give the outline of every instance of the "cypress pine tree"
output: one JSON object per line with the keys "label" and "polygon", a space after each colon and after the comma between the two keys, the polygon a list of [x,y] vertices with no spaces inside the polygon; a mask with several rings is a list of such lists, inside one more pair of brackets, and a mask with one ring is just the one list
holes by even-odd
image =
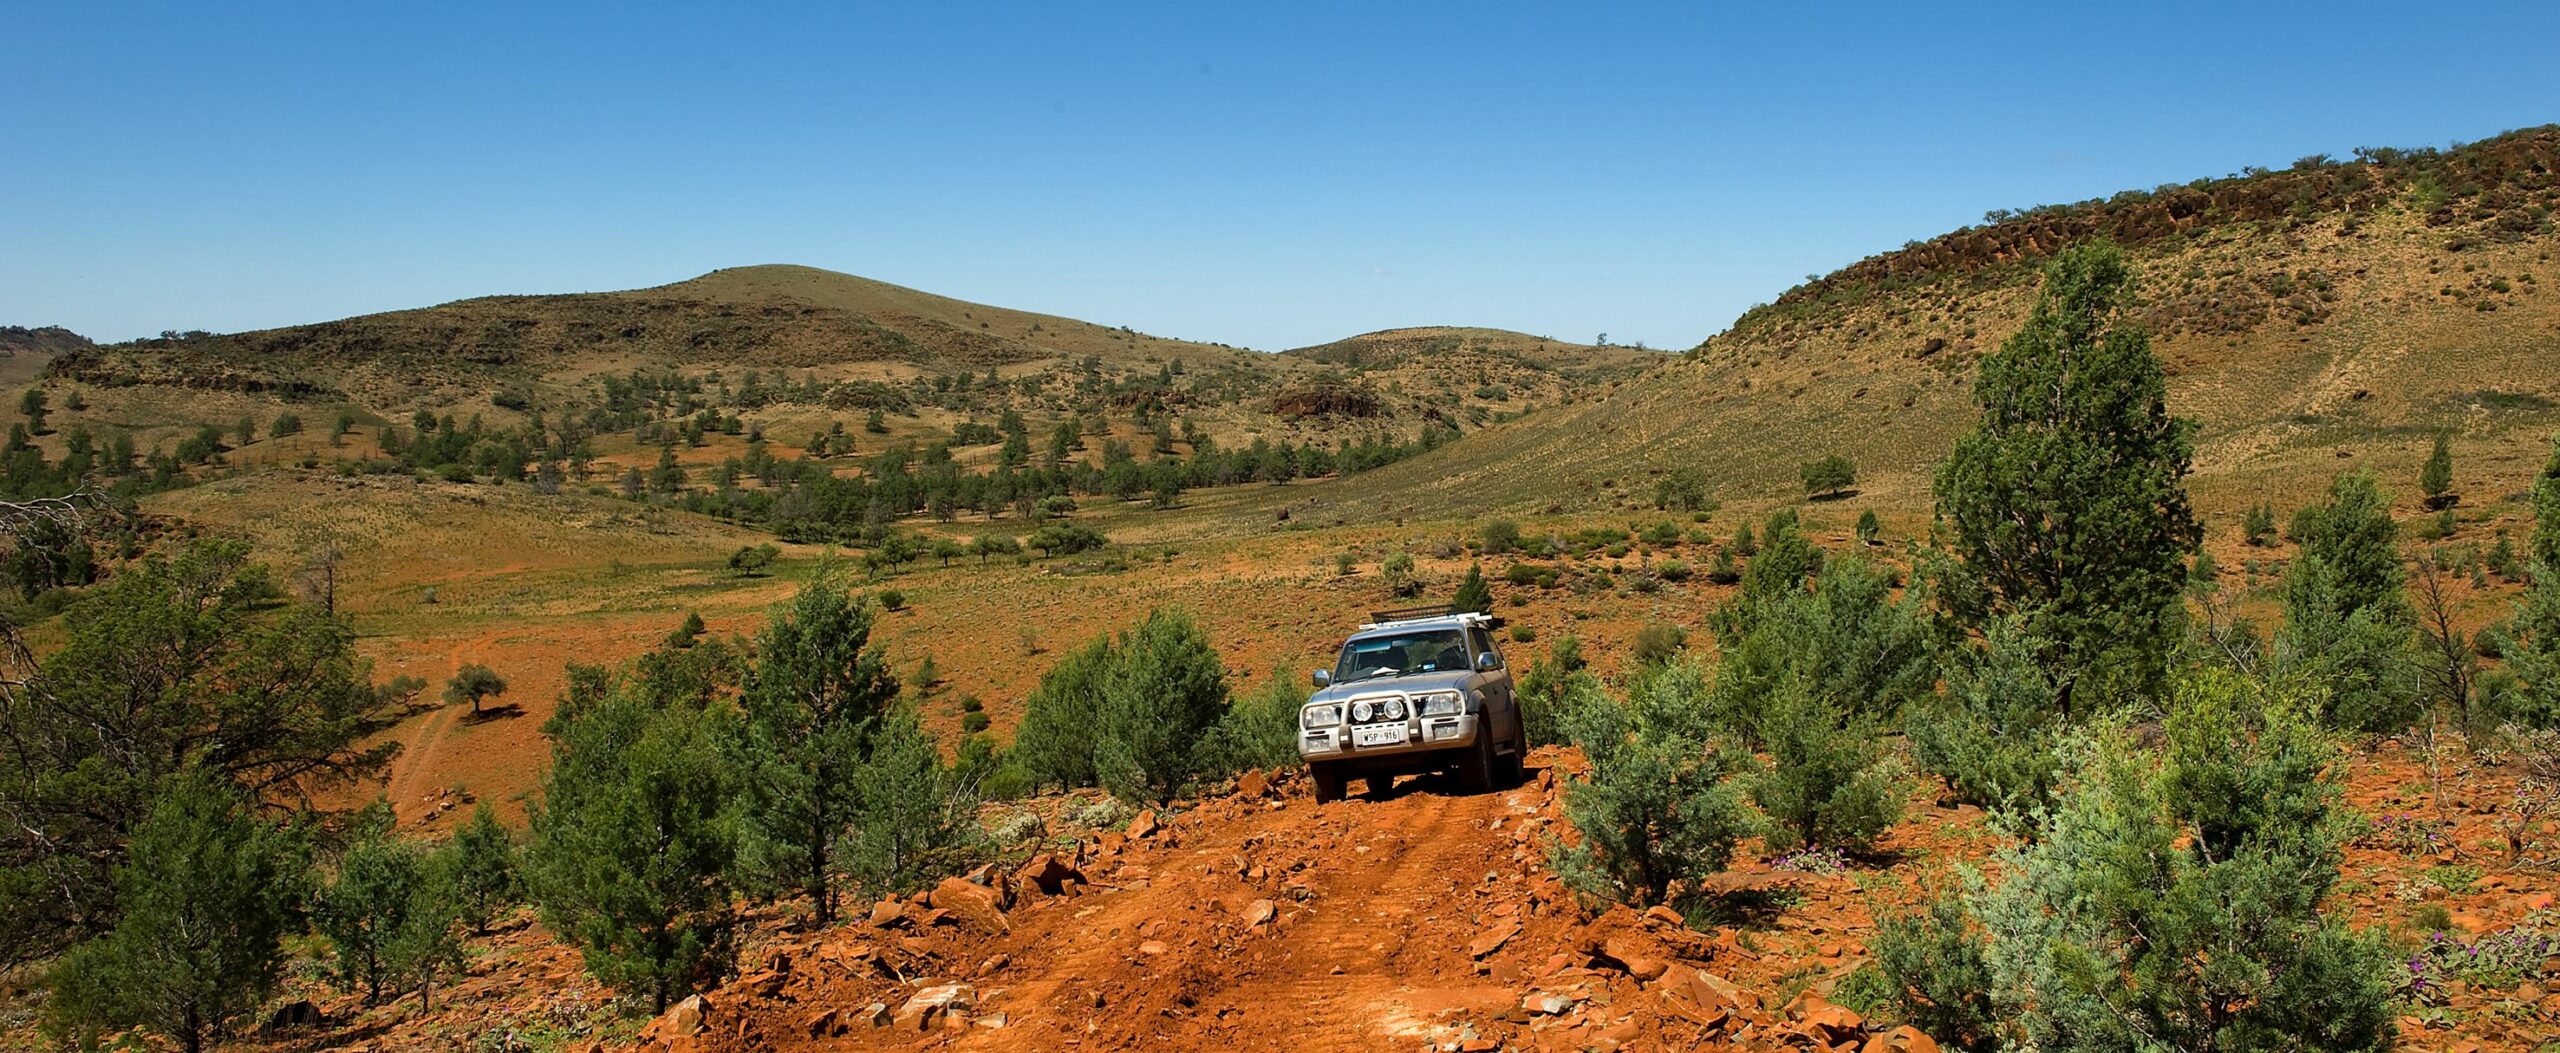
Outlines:
{"label": "cypress pine tree", "polygon": [[255,1010],[275,985],[283,959],[280,940],[293,930],[306,864],[297,838],[252,816],[238,793],[217,777],[192,771],[176,778],[135,832],[116,874],[122,916],[110,933],[73,948],[53,967],[49,1025],[67,1040],[88,1048],[103,1029],[141,1025],[160,1032],[189,1053],[198,1053],[236,1018]]}
{"label": "cypress pine tree", "polygon": [[1480,564],[1472,564],[1456,592],[1453,605],[1460,611],[1482,614],[1490,614],[1493,606],[1493,598],[1488,584],[1484,578]]}
{"label": "cypress pine tree", "polygon": [[2440,434],[2435,439],[2430,455],[2423,463],[2420,474],[2420,488],[2425,497],[2426,507],[2433,511],[2446,508],[2456,503],[2458,497],[2452,494],[2453,474],[2452,457],[2447,436]]}
{"label": "cypress pine tree", "polygon": [[1934,479],[1938,515],[1948,528],[1955,560],[1942,565],[1941,600],[1960,624],[1979,631],[2001,617],[2020,616],[2030,636],[2047,643],[2046,666],[2067,672],[2057,701],[2066,713],[2088,701],[2121,697],[2159,683],[2180,633],[2186,559],[2202,538],[2183,483],[2191,465],[2193,422],[2168,414],[2163,372],[2142,329],[2129,318],[2134,279],[2119,249],[2094,242],[2065,249],[2045,268],[2043,285],[2025,325],[1982,363],[1975,394],[1981,413],[1978,429],[1961,439]]}
{"label": "cypress pine tree", "polygon": [[898,697],[899,684],[880,648],[871,645],[872,604],[829,582],[803,588],[788,611],[774,615],[756,642],[756,661],[742,693],[754,793],[748,844],[753,868],[810,896],[820,926],[834,920],[838,893],[830,879],[859,803],[852,774],[872,748],[872,738]]}

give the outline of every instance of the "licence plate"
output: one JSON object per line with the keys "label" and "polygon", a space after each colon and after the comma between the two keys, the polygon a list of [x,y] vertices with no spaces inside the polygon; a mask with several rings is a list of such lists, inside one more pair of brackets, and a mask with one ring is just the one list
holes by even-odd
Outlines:
{"label": "licence plate", "polygon": [[1356,746],[1367,747],[1398,745],[1407,742],[1407,728],[1401,724],[1355,727],[1352,732]]}

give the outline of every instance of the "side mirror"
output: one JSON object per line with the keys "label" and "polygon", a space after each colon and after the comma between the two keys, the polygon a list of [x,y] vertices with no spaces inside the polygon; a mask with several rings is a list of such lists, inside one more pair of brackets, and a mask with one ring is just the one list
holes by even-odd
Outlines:
{"label": "side mirror", "polygon": [[1477,654],[1475,666],[1478,671],[1492,671],[1502,668],[1502,660],[1495,652],[1488,651]]}
{"label": "side mirror", "polygon": [[1329,670],[1317,669],[1312,672],[1311,679],[1314,686],[1318,688],[1324,688],[1330,685],[1332,678]]}

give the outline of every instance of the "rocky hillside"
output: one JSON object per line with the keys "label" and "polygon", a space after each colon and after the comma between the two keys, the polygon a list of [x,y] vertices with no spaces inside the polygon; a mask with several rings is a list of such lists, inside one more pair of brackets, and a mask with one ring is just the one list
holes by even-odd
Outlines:
{"label": "rocky hillside", "polygon": [[1702,469],[1725,498],[1791,496],[1801,461],[1836,451],[1857,460],[1870,501],[1926,507],[1926,473],[1970,422],[1972,364],[2023,320],[2041,258],[2077,237],[2106,236],[2124,242],[2140,275],[2145,321],[2172,373],[2172,406],[2203,423],[2197,482],[2209,509],[2323,483],[2337,468],[2364,463],[2405,484],[2437,431],[2451,432],[2462,469],[2502,477],[2537,465],[2560,418],[2560,313],[2560,127],[2545,126],[2446,151],[2363,150],[2355,160],[2308,159],[2286,171],[2258,172],[2011,215],[1854,264],[1788,292],[1662,369],[1563,411],[1496,428],[1427,457],[1347,482],[1332,498],[1342,515],[1631,508],[1648,504],[1653,476],[1677,465]]}
{"label": "rocky hillside", "polygon": [[[1168,411],[1222,440],[1412,438],[1426,424],[1467,428],[1583,397],[1602,380],[1631,374],[1660,355],[1627,349],[1558,344],[1486,329],[1399,330],[1277,356],[962,301],[848,275],[796,266],[729,268],[670,285],[626,292],[477,298],[432,307],[245,333],[181,333],[111,345],[66,345],[51,371],[61,381],[98,388],[156,390],[155,414],[192,400],[218,406],[225,421],[240,401],[348,406],[393,417],[415,410],[543,410],[599,401],[602,378],[642,372],[735,380],[759,371],[787,397],[825,385],[871,385],[850,399],[811,396],[813,409],[892,403],[931,405],[959,420],[1018,411],[1045,421],[1061,416]],[[884,400],[877,385],[896,385],[902,394]]]}

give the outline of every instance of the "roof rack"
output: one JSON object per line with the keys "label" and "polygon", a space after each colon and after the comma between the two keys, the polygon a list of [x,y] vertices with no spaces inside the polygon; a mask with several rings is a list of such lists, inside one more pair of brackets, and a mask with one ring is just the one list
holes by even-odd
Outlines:
{"label": "roof rack", "polygon": [[1498,629],[1502,623],[1499,618],[1462,609],[1453,604],[1437,605],[1370,612],[1366,623],[1360,627],[1364,631],[1402,623],[1445,618],[1456,618],[1463,622],[1479,624]]}
{"label": "roof rack", "polygon": [[1371,612],[1367,617],[1373,625],[1451,616],[1460,612],[1454,604],[1440,604]]}

